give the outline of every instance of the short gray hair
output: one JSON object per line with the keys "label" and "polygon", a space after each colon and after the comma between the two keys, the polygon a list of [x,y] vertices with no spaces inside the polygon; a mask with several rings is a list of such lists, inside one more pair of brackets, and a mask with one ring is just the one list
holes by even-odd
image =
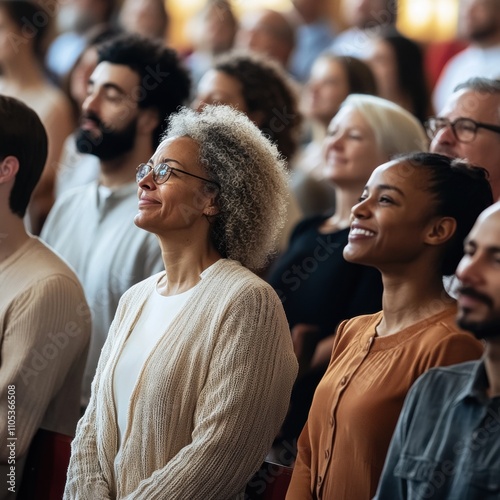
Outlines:
{"label": "short gray hair", "polygon": [[497,117],[500,122],[500,79],[491,79],[483,77],[473,77],[461,83],[455,87],[454,92],[458,92],[462,90],[469,90],[475,92],[479,94],[488,95],[496,95],[499,100],[498,102]]}
{"label": "short gray hair", "polygon": [[219,252],[225,257],[237,260],[254,271],[263,268],[275,247],[278,235],[285,222],[287,210],[288,182],[285,163],[275,146],[266,138],[246,115],[228,106],[222,105],[207,105],[199,113],[185,107],[171,116],[163,140],[173,137],[189,137],[199,144],[199,160],[210,178],[221,185],[217,200],[220,213],[215,217],[212,226],[212,241]]}
{"label": "short gray hair", "polygon": [[481,77],[473,77],[459,84],[454,88],[454,93],[465,89],[485,93],[496,94],[496,93],[500,94],[500,79],[492,79]]}
{"label": "short gray hair", "polygon": [[428,140],[423,126],[414,115],[395,103],[379,97],[362,94],[350,94],[341,105],[341,109],[348,107],[353,109],[360,113],[374,132],[377,144],[388,157],[400,154],[428,150]]}

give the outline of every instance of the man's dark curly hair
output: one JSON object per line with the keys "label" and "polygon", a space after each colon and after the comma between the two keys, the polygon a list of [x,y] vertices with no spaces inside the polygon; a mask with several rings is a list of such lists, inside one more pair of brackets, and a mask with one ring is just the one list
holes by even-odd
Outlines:
{"label": "man's dark curly hair", "polygon": [[283,157],[288,160],[292,157],[297,148],[300,134],[301,116],[299,112],[296,92],[290,79],[278,64],[264,59],[260,56],[252,53],[237,51],[220,57],[216,60],[213,68],[234,78],[240,82],[245,103],[249,113],[258,113],[261,117],[256,124],[275,144]]}
{"label": "man's dark curly hair", "polygon": [[127,66],[138,74],[140,78],[140,86],[133,92],[140,108],[152,108],[158,111],[160,122],[153,134],[153,149],[156,149],[167,118],[180,107],[184,104],[189,95],[191,82],[187,71],[183,66],[176,52],[159,42],[139,35],[126,33],[118,35],[98,47],[98,63],[107,62],[114,64]]}

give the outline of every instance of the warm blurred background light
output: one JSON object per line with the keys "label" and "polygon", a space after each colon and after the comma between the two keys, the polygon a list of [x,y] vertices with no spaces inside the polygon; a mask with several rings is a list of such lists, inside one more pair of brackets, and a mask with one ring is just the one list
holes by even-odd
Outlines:
{"label": "warm blurred background light", "polygon": [[[453,39],[456,35],[459,0],[398,0],[398,26],[402,33],[411,38],[423,42],[439,42]],[[170,36],[170,44],[181,50],[189,49],[189,44],[186,27],[189,20],[204,4],[206,0],[166,0],[172,20]],[[233,5],[238,16],[247,11],[262,8],[268,8],[283,11],[290,9],[290,0],[234,0]],[[342,20],[338,18],[340,0],[330,0],[330,9],[332,20],[341,28],[344,24]]]}
{"label": "warm blurred background light", "polygon": [[400,0],[398,6],[398,26],[402,33],[413,39],[424,42],[435,42],[453,39],[456,35],[458,14],[458,0]]}
{"label": "warm blurred background light", "polygon": [[[199,11],[206,2],[206,0],[166,0],[169,12],[171,16],[170,39],[170,44],[175,47],[182,50],[189,48],[189,44],[187,30],[188,21]],[[267,8],[282,11],[284,11],[290,8],[290,0],[233,0],[232,5],[238,16],[245,12],[262,8]]]}

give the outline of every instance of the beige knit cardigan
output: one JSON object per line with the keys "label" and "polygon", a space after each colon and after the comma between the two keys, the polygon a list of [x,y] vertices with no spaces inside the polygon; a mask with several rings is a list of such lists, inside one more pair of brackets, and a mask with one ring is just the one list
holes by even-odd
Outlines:
{"label": "beige knit cardigan", "polygon": [[76,437],[73,443],[65,499],[189,500],[238,498],[249,478],[263,460],[285,416],[293,383],[297,373],[297,364],[285,315],[278,297],[271,287],[235,261],[221,259],[207,270],[188,303],[163,335],[143,367],[131,396],[127,428],[123,436],[122,450],[114,472],[114,463],[117,452],[117,426],[113,397],[113,371],[127,337],[138,318],[145,302],[163,273],[158,274],[134,286],[122,297],[99,362],[89,407],[78,425]]}

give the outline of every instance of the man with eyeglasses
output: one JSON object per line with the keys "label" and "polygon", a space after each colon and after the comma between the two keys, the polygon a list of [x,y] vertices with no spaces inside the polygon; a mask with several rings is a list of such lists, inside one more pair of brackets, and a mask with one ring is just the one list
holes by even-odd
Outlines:
{"label": "man with eyeglasses", "polygon": [[489,173],[489,178],[495,200],[499,199],[500,195],[500,80],[492,80],[484,78],[472,78],[457,86],[439,115],[431,118],[426,123],[426,130],[431,140],[430,151],[452,157],[465,158],[471,163],[485,168]]}
{"label": "man with eyeglasses", "polygon": [[88,81],[88,95],[82,106],[82,119],[76,134],[77,149],[83,153],[89,153],[99,158],[100,172],[98,181],[66,192],[56,202],[43,229],[42,238],[65,258],[74,268],[82,283],[92,312],[93,328],[89,354],[83,382],[82,407],[88,404],[91,383],[95,373],[100,353],[122,294],[133,285],[163,268],[160,249],[155,236],[136,227],[133,221],[138,209],[136,175],[137,165],[150,159],[159,141],[165,119],[188,99],[190,79],[174,51],[138,35],[124,34],[108,41],[98,48],[98,64]]}

